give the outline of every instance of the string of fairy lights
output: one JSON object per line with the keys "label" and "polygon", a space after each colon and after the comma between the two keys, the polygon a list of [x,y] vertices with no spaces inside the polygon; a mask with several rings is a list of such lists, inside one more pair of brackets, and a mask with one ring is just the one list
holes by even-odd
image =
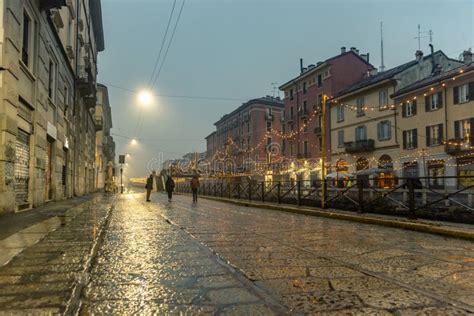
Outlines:
{"label": "string of fairy lights", "polygon": [[[253,146],[247,146],[247,150],[238,146],[232,137],[229,136],[227,141],[216,150],[214,154],[208,161],[212,162],[216,160],[221,161],[226,159],[233,158],[242,153],[251,153],[256,151],[268,141],[267,139],[273,135],[285,140],[289,140],[301,144],[305,143],[315,149],[320,147],[298,138],[302,132],[307,132],[307,128],[312,121],[321,113],[321,107],[316,107],[313,111],[306,116],[304,123],[300,125],[298,129],[285,133],[272,127],[269,128],[258,143]],[[340,103],[336,98],[331,98],[331,103],[342,106],[348,109],[359,113],[363,111],[365,117],[372,120],[378,118],[367,115],[367,112],[373,112],[376,110],[396,110],[397,104],[403,106],[418,99],[415,95],[395,104],[389,104],[382,106],[372,106],[368,105],[362,106]],[[392,167],[391,171],[396,171],[401,170],[409,166],[406,162],[414,163],[426,159],[427,151],[423,148],[390,161],[395,165],[399,165],[398,169]],[[467,151],[473,150],[474,146],[469,145],[471,138],[470,131],[466,131],[465,140],[442,140],[440,144],[452,146],[456,146]],[[462,68],[461,70],[451,77],[430,85],[426,91],[422,93],[424,97],[429,96],[440,89],[445,87],[448,80],[455,80],[465,72]],[[450,161],[474,157],[474,152],[466,152],[468,153],[448,157],[444,163],[444,167],[463,167],[473,164],[472,160],[465,163],[451,162]],[[290,158],[276,155],[272,163],[291,162],[306,162],[308,158]],[[362,157],[345,153],[340,153],[339,157],[356,159]],[[380,160],[375,157],[370,157],[365,159],[369,164],[380,163]],[[352,167],[357,166],[360,162],[350,164],[346,162],[345,167]],[[230,145],[236,151],[232,154],[229,154],[228,149]],[[394,125],[389,121],[392,128],[401,130],[400,127]],[[267,169],[261,168],[260,173],[265,173]],[[426,138],[427,136],[422,134],[418,134],[419,137]],[[234,176],[247,173],[238,173],[231,173]],[[259,173],[257,168],[254,173]],[[301,116],[296,118],[301,120]]]}

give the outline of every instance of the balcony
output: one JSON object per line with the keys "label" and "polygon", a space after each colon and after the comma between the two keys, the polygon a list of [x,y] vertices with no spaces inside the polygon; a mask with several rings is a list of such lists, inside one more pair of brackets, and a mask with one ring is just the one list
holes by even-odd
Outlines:
{"label": "balcony", "polygon": [[301,118],[305,118],[308,117],[309,113],[307,110],[308,109],[300,109],[299,112],[299,114]]}
{"label": "balcony", "polygon": [[323,134],[322,133],[322,129],[319,125],[318,127],[315,127],[314,130],[314,134],[319,135]]}
{"label": "balcony", "polygon": [[372,139],[369,139],[365,140],[360,140],[353,142],[345,142],[344,144],[345,150],[348,154],[349,153],[370,152],[375,150],[374,145],[374,140]]}
{"label": "balcony", "polygon": [[83,67],[83,68],[79,70],[79,72],[77,80],[77,87],[81,94],[85,95],[89,95],[94,93],[95,91],[95,83],[93,79],[92,70],[90,67]]}
{"label": "balcony", "polygon": [[94,120],[96,131],[102,131],[104,127],[104,122],[103,117],[97,116],[94,119]]}
{"label": "balcony", "polygon": [[286,121],[288,122],[290,122],[294,121],[294,115],[289,115],[286,117]]}
{"label": "balcony", "polygon": [[84,104],[86,108],[88,110],[92,108],[95,109],[96,103],[96,97],[94,96],[87,96],[83,97]]}
{"label": "balcony", "polygon": [[66,0],[40,0],[40,7],[39,5],[40,11],[48,10],[56,8],[61,8],[62,6],[66,6]]}
{"label": "balcony", "polygon": [[267,121],[273,121],[274,117],[272,114],[270,114],[266,113],[265,118]]}
{"label": "balcony", "polygon": [[474,147],[473,149],[474,144],[465,141],[460,139],[452,139],[445,143],[445,152],[450,155],[454,155],[455,156],[461,154],[474,153]]}

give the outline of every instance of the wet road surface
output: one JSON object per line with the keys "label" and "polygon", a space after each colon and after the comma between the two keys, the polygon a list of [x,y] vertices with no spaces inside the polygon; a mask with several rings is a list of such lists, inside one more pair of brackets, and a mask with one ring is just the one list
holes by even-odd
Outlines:
{"label": "wet road surface", "polygon": [[474,243],[397,229],[245,207],[204,200],[200,200],[197,206],[191,206],[191,197],[178,196],[169,204],[164,195],[154,193],[151,204],[145,202],[144,194],[132,194],[99,200],[93,207],[86,207],[80,214],[0,268],[0,313],[28,313],[133,314],[204,314],[265,315],[291,313],[333,315],[357,315],[361,314],[384,315],[465,315],[474,310]]}

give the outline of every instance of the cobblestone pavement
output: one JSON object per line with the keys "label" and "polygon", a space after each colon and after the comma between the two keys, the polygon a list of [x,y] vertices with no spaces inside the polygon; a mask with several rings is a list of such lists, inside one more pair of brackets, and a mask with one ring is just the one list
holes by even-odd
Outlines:
{"label": "cobblestone pavement", "polygon": [[77,216],[0,268],[0,314],[38,314],[77,313],[84,314],[213,314],[246,315],[296,314],[347,315],[465,315],[474,310],[474,246],[472,242],[396,229],[238,206],[203,200],[193,207],[188,196],[178,196],[169,204],[164,195],[154,193],[151,204],[144,202],[144,194],[133,194],[98,200],[94,207],[86,206]]}
{"label": "cobblestone pavement", "polygon": [[352,315],[364,314],[381,315],[464,315],[474,311],[474,243],[427,234],[384,227],[238,206],[201,199],[196,207],[190,207],[191,201],[188,196],[179,196],[169,205],[163,196],[154,196],[160,202],[151,204],[149,208],[161,213],[215,252],[220,257],[239,269],[249,279],[262,289],[271,294],[292,312],[331,315],[347,314]]}

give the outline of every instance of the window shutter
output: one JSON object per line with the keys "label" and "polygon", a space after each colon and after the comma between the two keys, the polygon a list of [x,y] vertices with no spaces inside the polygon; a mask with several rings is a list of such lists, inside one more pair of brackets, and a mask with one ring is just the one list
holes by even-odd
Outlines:
{"label": "window shutter", "polygon": [[414,99],[413,104],[412,111],[413,115],[416,115],[417,111],[417,101],[415,100]]}
{"label": "window shutter", "polygon": [[418,139],[417,134],[417,129],[414,129],[413,131],[414,135],[413,138],[413,142],[414,146],[412,147],[417,148],[418,146],[418,141],[417,143]]}
{"label": "window shutter", "polygon": [[474,146],[474,118],[471,118],[470,121],[470,138],[471,144],[469,145]]}
{"label": "window shutter", "polygon": [[405,103],[403,103],[402,106],[402,116],[403,118],[407,116],[406,114],[407,112],[407,106],[409,106]]}
{"label": "window shutter", "polygon": [[460,121],[455,121],[454,124],[454,128],[455,140],[460,139]]}
{"label": "window shutter", "polygon": [[403,131],[403,149],[406,149],[407,147],[407,131]]}
{"label": "window shutter", "polygon": [[430,111],[430,96],[425,96],[425,111],[428,112]]}
{"label": "window shutter", "polygon": [[438,108],[442,108],[443,106],[443,94],[442,92],[438,92]]}
{"label": "window shutter", "polygon": [[439,129],[438,140],[438,144],[442,144],[444,138],[443,135],[443,125],[442,123],[438,125]]}
{"label": "window shutter", "polygon": [[[471,82],[468,84],[469,88],[469,99],[470,101],[474,101],[474,82]],[[472,125],[471,126],[472,128]]]}
{"label": "window shutter", "polygon": [[381,140],[382,138],[382,123],[378,123],[377,126],[377,136],[378,140]]}
{"label": "window shutter", "polygon": [[392,127],[390,122],[388,120],[387,123],[387,139],[391,139],[391,129]]}
{"label": "window shutter", "polygon": [[458,104],[459,102],[459,86],[457,86],[453,88],[453,102],[454,104]]}
{"label": "window shutter", "polygon": [[430,126],[427,126],[426,129],[426,146],[430,146],[431,144]]}

